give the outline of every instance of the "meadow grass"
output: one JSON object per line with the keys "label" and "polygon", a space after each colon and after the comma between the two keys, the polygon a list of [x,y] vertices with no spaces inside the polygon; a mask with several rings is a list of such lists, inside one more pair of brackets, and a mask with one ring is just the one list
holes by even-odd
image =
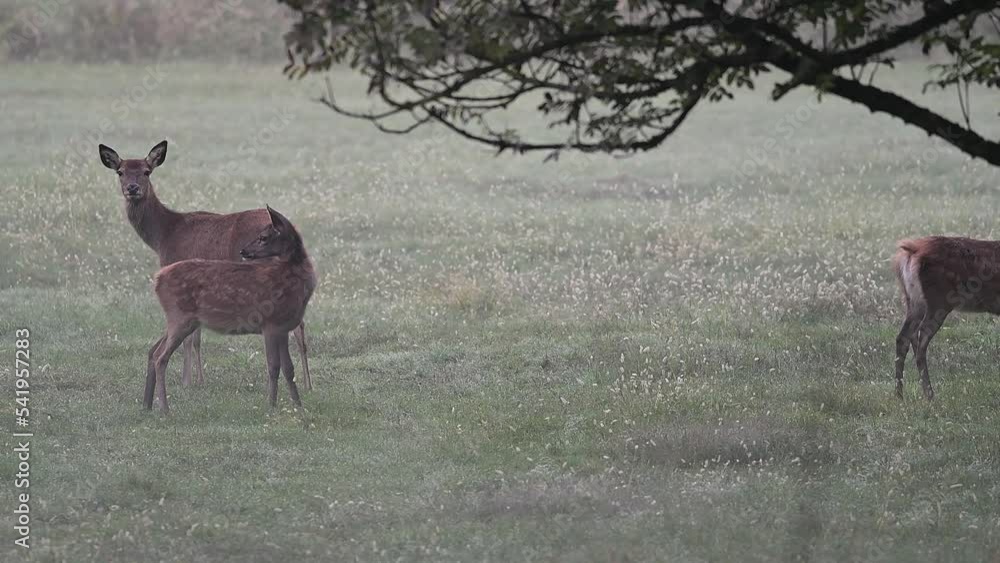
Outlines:
{"label": "meadow grass", "polygon": [[[897,239],[931,232],[996,238],[999,172],[893,120],[830,99],[817,106],[805,92],[771,105],[763,92],[703,109],[663,148],[627,159],[572,153],[546,164],[540,155],[498,157],[436,129],[396,138],[333,114],[314,102],[320,83],[284,81],[277,66],[161,65],[162,80],[140,98],[132,91],[146,66],[5,66],[0,97],[0,340],[13,358],[13,329],[27,326],[32,332],[33,561],[870,561],[996,561],[1000,556],[1000,397],[995,321],[983,316],[953,317],[932,345],[930,361],[938,398],[923,402],[910,364],[905,402],[892,397],[892,355],[901,312],[888,262]],[[97,141],[137,158],[164,137],[171,142],[166,164],[152,176],[160,198],[175,209],[230,211],[270,204],[298,223],[321,278],[307,314],[315,388],[295,411],[281,387],[276,411],[266,408],[261,338],[205,335],[206,385],[181,387],[179,354],[169,368],[170,417],[140,409],[146,353],[164,325],[149,284],[157,262],[126,222],[116,178],[97,160]],[[996,93],[979,92],[974,107],[984,132],[997,136]],[[339,71],[332,78],[344,100],[366,107],[358,79]],[[15,460],[2,456],[0,502],[13,510]],[[920,88],[921,74],[905,68],[884,78],[889,86],[910,93]],[[5,524],[0,560],[24,560]],[[920,102],[954,110],[952,93],[929,93]],[[12,401],[12,360],[3,364],[4,396]]]}

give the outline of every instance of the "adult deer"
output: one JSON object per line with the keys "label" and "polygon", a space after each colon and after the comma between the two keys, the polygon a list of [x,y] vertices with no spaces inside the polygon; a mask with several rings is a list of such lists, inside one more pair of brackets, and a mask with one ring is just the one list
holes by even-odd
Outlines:
{"label": "adult deer", "polygon": [[932,400],[934,395],[928,370],[926,354],[929,343],[941,327],[948,314],[953,311],[1000,314],[1000,279],[996,278],[1000,270],[1000,241],[987,241],[955,237],[932,236],[923,238],[900,241],[892,262],[903,298],[905,318],[896,340],[895,376],[897,397],[903,397],[903,374],[905,361],[909,348],[913,348],[924,394],[927,400]]}
{"label": "adult deer", "polygon": [[[115,150],[102,144],[98,146],[101,162],[118,174],[127,218],[141,239],[157,253],[161,267],[183,260],[194,258],[239,261],[241,249],[256,238],[261,231],[271,225],[269,214],[263,208],[227,214],[218,214],[206,212],[177,212],[168,208],[158,199],[150,179],[152,172],[165,162],[168,141],[164,140],[152,148],[145,159],[121,159]],[[200,329],[195,331],[184,343],[184,363],[181,382],[185,385],[190,385],[192,365],[196,368],[198,384],[204,382]],[[306,337],[303,322],[293,329],[301,355],[304,387],[308,390],[313,388],[308,366]]]}
{"label": "adult deer", "polygon": [[284,373],[290,396],[295,405],[301,406],[288,347],[288,332],[302,323],[306,307],[316,285],[316,275],[298,232],[284,216],[268,207],[271,224],[240,252],[246,262],[194,259],[180,261],[162,268],[154,279],[155,292],[166,316],[166,332],[149,351],[144,402],[145,409],[153,408],[154,383],[161,410],[168,413],[165,379],[165,370],[171,355],[186,337],[203,326],[223,334],[260,334],[264,335],[268,376],[268,400],[272,407],[276,406],[278,369]]}

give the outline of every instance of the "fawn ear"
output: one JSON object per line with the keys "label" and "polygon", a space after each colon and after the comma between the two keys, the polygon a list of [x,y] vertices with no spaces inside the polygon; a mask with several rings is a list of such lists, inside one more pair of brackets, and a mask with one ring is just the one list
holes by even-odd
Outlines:
{"label": "fawn ear", "polygon": [[152,148],[146,158],[147,163],[153,168],[155,168],[163,164],[165,160],[167,152],[167,140],[162,141]]}
{"label": "fawn ear", "polygon": [[278,229],[281,230],[290,224],[286,218],[281,214],[266,204],[266,208],[268,212],[273,226]]}
{"label": "fawn ear", "polygon": [[101,161],[107,168],[116,170],[120,167],[121,159],[114,149],[111,148],[102,144],[99,144],[99,153]]}

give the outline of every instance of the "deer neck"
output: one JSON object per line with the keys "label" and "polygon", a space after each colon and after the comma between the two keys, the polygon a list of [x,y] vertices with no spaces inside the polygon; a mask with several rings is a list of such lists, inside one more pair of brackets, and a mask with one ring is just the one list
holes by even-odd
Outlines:
{"label": "deer neck", "polygon": [[130,223],[143,241],[155,251],[159,252],[164,240],[172,230],[172,226],[181,215],[169,209],[161,203],[151,186],[145,197],[137,201],[126,200],[126,213]]}
{"label": "deer neck", "polygon": [[296,276],[300,279],[303,284],[304,295],[306,300],[311,296],[316,286],[317,282],[316,274],[311,260],[303,248],[300,252],[298,256],[292,256],[293,260],[290,260],[291,266]]}
{"label": "deer neck", "polygon": [[298,246],[288,257],[289,264],[296,267],[303,267],[309,263],[308,255],[306,254],[305,250],[302,246]]}
{"label": "deer neck", "polygon": [[310,294],[314,288],[316,283],[315,272],[310,258],[303,244],[300,236],[295,233],[297,243],[295,248],[284,260],[290,269],[292,275],[301,279],[305,282]]}
{"label": "deer neck", "polygon": [[305,248],[301,235],[293,228],[292,234],[294,238],[295,242],[294,248],[287,258],[288,263],[294,267],[307,268],[311,268],[311,262]]}

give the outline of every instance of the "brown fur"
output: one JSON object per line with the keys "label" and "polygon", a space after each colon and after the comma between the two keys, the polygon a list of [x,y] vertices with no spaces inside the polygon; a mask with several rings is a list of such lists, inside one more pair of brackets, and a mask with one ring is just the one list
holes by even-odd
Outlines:
{"label": "brown fur", "polygon": [[[102,162],[119,174],[126,216],[141,239],[157,253],[161,267],[183,260],[197,258],[213,260],[241,260],[239,252],[263,230],[272,224],[266,209],[256,209],[228,214],[219,214],[199,211],[182,213],[171,210],[159,200],[150,179],[152,172],[166,160],[167,144],[165,140],[154,147],[145,159],[120,159],[113,149],[100,144],[99,151]],[[184,367],[181,381],[186,385],[191,382],[191,371],[196,371],[198,383],[204,382],[203,365],[200,353],[201,334],[199,329],[184,343]],[[302,362],[304,387],[308,390],[313,389],[308,364],[304,324],[292,329],[298,343]]]}
{"label": "brown fur", "polygon": [[164,373],[171,354],[190,333],[202,327],[226,334],[260,334],[264,335],[269,377],[269,403],[275,406],[278,370],[283,371],[294,404],[301,406],[288,349],[288,332],[302,323],[306,307],[316,285],[316,276],[299,234],[283,216],[269,209],[272,223],[240,253],[251,260],[246,262],[196,259],[180,261],[162,268],[155,277],[154,287],[167,321],[167,331],[149,352],[144,407],[152,408],[154,384],[158,392],[161,409],[168,412]]}
{"label": "brown fur", "polygon": [[926,357],[927,347],[951,311],[1000,314],[1000,241],[987,241],[958,237],[932,236],[900,241],[893,259],[893,266],[901,292],[905,311],[905,319],[896,340],[896,392],[901,398],[903,393],[903,373],[907,352],[913,348],[924,394],[929,401],[935,394],[930,381]]}

